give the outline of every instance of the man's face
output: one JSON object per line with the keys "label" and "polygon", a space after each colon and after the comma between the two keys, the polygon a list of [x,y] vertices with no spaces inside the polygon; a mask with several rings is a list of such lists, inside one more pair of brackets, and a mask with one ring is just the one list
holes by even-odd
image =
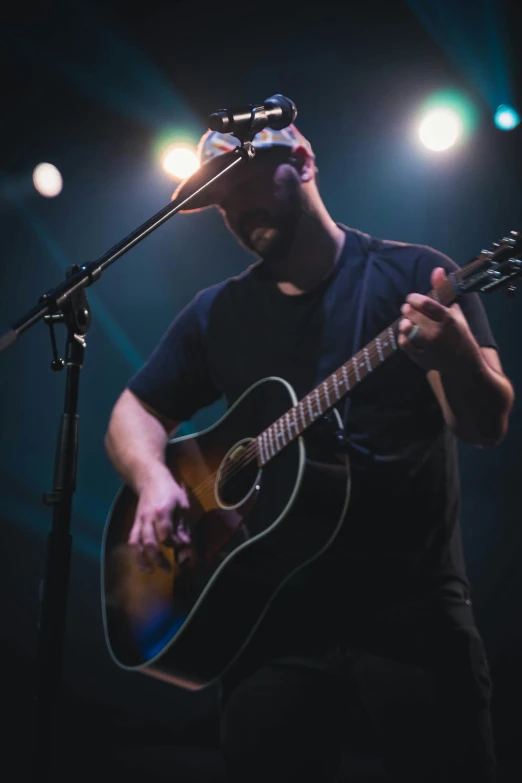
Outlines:
{"label": "man's face", "polygon": [[276,260],[287,253],[293,241],[303,209],[302,183],[296,167],[289,162],[290,150],[276,148],[269,150],[262,150],[254,160],[240,165],[231,175],[223,186],[222,194],[218,198],[218,205],[229,228],[246,248],[267,260]]}

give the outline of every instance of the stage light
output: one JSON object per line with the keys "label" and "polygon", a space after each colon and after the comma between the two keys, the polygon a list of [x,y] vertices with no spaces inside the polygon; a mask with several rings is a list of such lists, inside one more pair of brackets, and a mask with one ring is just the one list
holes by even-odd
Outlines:
{"label": "stage light", "polygon": [[494,116],[495,125],[502,130],[511,130],[518,126],[520,122],[520,116],[514,108],[505,104],[501,104],[497,109]]}
{"label": "stage light", "polygon": [[166,172],[178,180],[182,180],[193,174],[199,167],[199,162],[195,151],[189,147],[183,146],[176,146],[168,149],[164,155],[163,160],[163,166]]}
{"label": "stage light", "polygon": [[40,163],[34,169],[32,178],[34,186],[38,193],[43,196],[48,198],[57,196],[61,192],[63,185],[62,177],[59,171],[53,164],[47,163]]}
{"label": "stage light", "polygon": [[426,114],[419,127],[419,135],[424,145],[432,151],[442,151],[447,149],[453,145],[461,135],[463,130],[463,123],[457,112],[448,108],[438,108],[430,111]]}

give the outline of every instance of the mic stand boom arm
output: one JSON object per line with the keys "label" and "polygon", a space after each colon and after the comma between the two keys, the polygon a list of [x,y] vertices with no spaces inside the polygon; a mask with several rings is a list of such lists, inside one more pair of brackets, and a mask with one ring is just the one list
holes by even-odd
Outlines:
{"label": "mic stand boom arm", "polygon": [[56,287],[41,296],[37,305],[16,321],[7,329],[0,331],[0,353],[14,342],[20,333],[25,331],[47,315],[54,313],[62,309],[68,298],[76,291],[97,281],[104,270],[153,231],[178,212],[196,196],[243,160],[253,159],[255,151],[250,141],[223,155],[229,155],[231,159],[230,164],[180,203],[169,204],[163,208],[96,260],[80,266],[76,272]]}
{"label": "mic stand boom arm", "polygon": [[[14,343],[19,335],[43,319],[50,326],[53,355],[52,369],[57,371],[67,367],[64,408],[60,423],[55,454],[53,491],[43,495],[43,503],[53,507],[53,523],[47,538],[45,573],[41,583],[36,664],[35,717],[33,740],[33,779],[42,783],[49,783],[56,778],[53,773],[53,730],[55,706],[61,681],[69,575],[70,571],[72,501],[76,485],[78,440],[78,404],[80,371],[83,364],[86,343],[84,339],[90,324],[90,313],[85,288],[98,281],[104,270],[168,219],[177,213],[196,196],[240,163],[255,158],[255,150],[251,142],[255,132],[252,128],[240,140],[242,144],[227,154],[230,163],[181,202],[170,203],[96,260],[84,265],[69,267],[65,281],[41,296],[36,305],[8,328],[0,332],[0,353]],[[66,361],[58,358],[53,328],[55,323],[65,323],[67,328]]]}

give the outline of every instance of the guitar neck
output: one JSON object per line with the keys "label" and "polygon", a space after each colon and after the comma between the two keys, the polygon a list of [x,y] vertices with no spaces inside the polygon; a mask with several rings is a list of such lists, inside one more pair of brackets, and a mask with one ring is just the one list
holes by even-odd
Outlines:
{"label": "guitar neck", "polygon": [[[259,466],[266,464],[288,444],[306,431],[310,426],[350,392],[368,375],[376,369],[398,350],[399,318],[369,343],[266,429],[257,438],[257,459]],[[455,273],[450,274],[447,280],[426,295],[446,306],[452,304],[459,296],[459,278],[465,274],[469,274],[481,260],[481,256],[472,263]]]}

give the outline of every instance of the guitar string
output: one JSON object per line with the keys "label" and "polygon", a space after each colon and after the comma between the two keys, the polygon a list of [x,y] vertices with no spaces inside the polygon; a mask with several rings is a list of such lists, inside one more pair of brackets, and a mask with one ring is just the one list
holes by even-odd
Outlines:
{"label": "guitar string", "polygon": [[[258,453],[258,435],[250,445],[246,447],[237,462],[230,462],[225,464],[222,471],[221,478],[224,482],[241,471],[257,457]],[[335,383],[331,380],[344,365],[353,363],[353,359],[360,353],[364,354],[365,350],[364,348],[360,351],[337,370],[316,389],[308,394],[312,394],[320,388],[319,395],[321,403],[328,400],[330,394],[335,395]],[[207,494],[214,497],[215,480],[218,472],[214,472],[205,478],[198,486],[192,490],[197,499],[203,499]],[[453,295],[454,297],[454,288],[450,281],[445,281],[436,290],[437,298],[440,301],[449,297],[450,302]],[[373,358],[378,355],[378,351],[375,346],[376,342],[376,338],[372,341],[370,349],[366,345],[366,350],[371,363]],[[388,332],[390,328],[393,329],[394,335],[397,336],[397,330],[400,319],[396,319],[383,333]],[[469,272],[472,267],[481,264],[482,260],[477,260],[466,267],[466,272]],[[344,392],[330,407],[331,408],[345,396],[348,392]],[[394,354],[399,349],[395,348],[386,356],[384,361]],[[289,414],[288,410],[280,419]],[[313,419],[305,429],[312,425]],[[324,388],[325,381],[327,386],[326,392]],[[433,289],[428,296],[435,293]],[[379,355],[379,363],[382,363]],[[378,364],[375,369],[379,368]]]}
{"label": "guitar string", "polygon": [[[347,362],[336,370],[318,387],[303,398],[298,404],[315,392],[319,396],[321,407],[324,400],[328,402],[331,394],[335,395],[337,398],[333,404],[328,406],[325,411],[331,408],[347,394],[348,389],[338,398],[335,382],[333,388],[331,382],[341,368],[349,364],[353,365],[353,359],[361,354],[368,358],[371,366],[375,353],[374,346],[380,335],[372,341],[371,347],[366,346]],[[238,461],[227,463],[223,466],[222,477],[224,481],[238,473],[259,455],[258,442],[259,436],[257,436],[241,455]],[[442,283],[437,289],[433,289],[426,295],[449,307],[456,299],[454,285],[448,280]],[[192,491],[197,498],[202,499],[208,495],[215,500],[215,482],[218,472],[213,472]],[[484,258],[479,257],[464,268],[455,273],[455,277],[460,279],[483,264]],[[380,334],[386,334],[392,327],[395,338],[397,334],[396,329],[400,318]],[[379,355],[379,363],[375,369],[399,349],[395,348],[382,361]],[[505,246],[502,242],[495,252],[495,256]],[[299,434],[305,431],[314,423],[313,419]],[[281,420],[290,413],[291,408],[280,417]],[[495,260],[494,256],[489,258],[490,262]],[[273,422],[268,429],[277,422]],[[326,383],[326,392],[323,388]],[[282,450],[278,449],[277,454]]]}
{"label": "guitar string", "polygon": [[[221,477],[224,481],[237,473],[253,460],[251,459],[258,454],[257,439],[256,437],[251,444],[245,448],[239,459],[237,461],[226,463],[223,468]],[[337,398],[335,383],[332,379],[339,371],[345,365],[341,365],[341,367],[314,390],[303,398],[319,391],[320,402],[322,403],[330,397],[335,395],[336,399],[331,407],[346,395],[347,391]],[[199,492],[204,492],[212,487],[217,473],[212,473],[195,489]],[[376,340],[374,339],[370,347],[366,346],[366,350],[370,359],[370,363],[378,354],[378,350],[376,347]],[[386,334],[391,327],[396,337],[397,331],[399,319],[389,326],[382,334]],[[444,283],[438,292],[440,299],[444,293],[443,288],[447,287],[452,291],[452,285]],[[350,359],[346,364],[352,364],[355,357],[362,353],[364,356],[364,349]],[[385,357],[386,359],[394,353],[396,349],[394,349]],[[287,415],[291,409],[279,418],[281,419]],[[309,422],[308,426],[313,425],[314,419]],[[323,387],[326,382],[326,391]],[[379,363],[382,363],[380,357],[379,355]],[[378,365],[373,369],[378,369]],[[277,422],[273,422],[272,426]]]}
{"label": "guitar string", "polygon": [[[221,473],[221,480],[225,482],[238,473],[249,464],[258,456],[258,435],[243,451],[240,457],[237,461],[226,463]],[[319,398],[322,407],[322,403],[329,400],[333,396],[337,397],[330,407],[331,408],[345,396],[349,392],[345,392],[338,398],[335,389],[335,384],[330,377],[320,385]],[[198,486],[194,488],[193,492],[198,499],[202,498],[208,493],[213,493],[214,489],[217,472],[214,472],[205,478]],[[378,356],[378,350],[372,347],[366,349],[371,364],[373,359]],[[386,356],[384,361],[396,352],[396,348]],[[281,415],[280,419],[284,418],[292,408]],[[312,419],[305,429],[312,425],[316,419]],[[347,363],[352,362],[353,357]],[[326,383],[326,391],[323,385]],[[382,363],[380,357],[378,362]],[[388,328],[393,328],[393,324]],[[380,366],[376,365],[375,369]],[[313,390],[310,394],[314,394]]]}
{"label": "guitar string", "polygon": [[[258,455],[257,437],[245,449],[237,462],[227,462],[223,468],[221,477],[224,482],[247,466]],[[203,498],[208,492],[213,493],[217,473],[212,473],[201,482],[193,491],[197,498]],[[316,390],[312,390],[311,395],[320,388],[319,396],[322,403],[335,393],[335,383],[330,380],[342,368],[338,368],[338,370],[322,383]],[[450,282],[444,282],[437,291],[440,300],[446,294],[453,294],[453,288]],[[374,339],[370,348],[366,347],[370,361],[378,354],[378,350],[374,347],[376,340]],[[387,328],[384,333],[392,328],[396,337],[397,329],[400,318]],[[361,350],[345,364],[353,363],[353,359],[360,353],[364,353],[364,349]],[[328,407],[332,407],[344,397],[346,392]],[[398,350],[394,349],[386,356],[384,361]],[[282,418],[290,412],[288,411],[279,418]],[[324,388],[325,382],[327,386],[326,392]],[[313,419],[308,426],[312,425]],[[379,362],[382,362],[379,355]],[[378,364],[375,369],[379,368]]]}
{"label": "guitar string", "polygon": [[[244,450],[237,461],[226,463],[221,474],[221,479],[224,483],[243,469],[257,457],[258,453],[258,435]],[[202,499],[207,493],[211,494],[214,492],[215,480],[218,472],[214,472],[205,478],[198,486],[193,489],[193,493],[198,499]],[[325,379],[327,382],[327,391],[324,390],[324,381],[321,385],[321,391],[319,391],[319,399],[321,404],[326,401],[332,396],[335,396],[335,386],[329,379]],[[371,348],[367,349],[370,361],[378,355],[377,349]],[[344,397],[349,392],[345,392],[328,407],[332,407]],[[397,349],[393,349],[391,353],[386,356],[385,360],[395,353]],[[312,419],[305,429],[311,426],[317,419]],[[289,411],[286,411],[281,418],[287,415]],[[276,455],[280,450],[279,448]]]}
{"label": "guitar string", "polygon": [[[222,477],[224,481],[238,473],[258,455],[258,436],[246,448],[237,462],[226,463],[223,468]],[[456,299],[454,285],[448,280],[442,283],[439,287],[430,291],[427,296],[437,300],[443,304],[449,305]],[[337,396],[335,381],[333,389],[330,380],[338,374],[339,368],[318,387],[303,398],[315,393],[319,395],[321,404],[324,400],[328,401],[331,393]],[[201,498],[208,492],[213,492],[217,473],[212,473],[199,485],[195,488],[194,493]],[[455,273],[455,277],[460,279],[482,265],[485,258],[479,257],[462,269]],[[367,353],[370,360],[375,357],[375,350],[373,346],[377,343],[375,337],[369,349],[367,346],[360,351],[345,364],[353,364],[353,359],[360,354]],[[395,336],[397,336],[396,328],[400,319],[389,326],[382,334],[386,334],[392,327]],[[327,411],[347,394],[346,390],[342,396],[337,398],[333,404],[328,406]],[[505,247],[504,243],[500,243],[495,254]],[[389,358],[398,349],[394,349],[385,359]],[[304,429],[306,430],[314,421],[313,419]],[[375,370],[383,360],[379,357],[379,362]],[[281,418],[289,414],[289,409]],[[326,391],[323,389],[326,383]],[[495,260],[490,257],[489,261]],[[303,403],[302,399],[298,404]]]}

